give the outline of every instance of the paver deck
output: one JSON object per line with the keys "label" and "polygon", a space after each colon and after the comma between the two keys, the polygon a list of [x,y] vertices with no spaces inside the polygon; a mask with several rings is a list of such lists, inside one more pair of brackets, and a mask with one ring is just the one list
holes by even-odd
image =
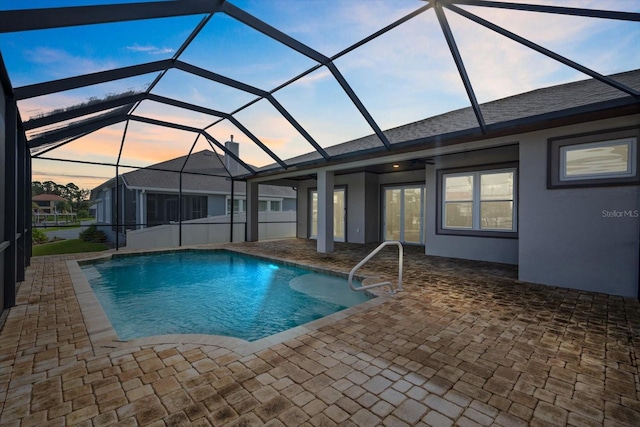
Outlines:
{"label": "paver deck", "polygon": [[[269,346],[235,352],[233,346],[178,340],[160,344],[147,340],[100,344],[89,330],[66,261],[96,256],[89,254],[33,258],[25,280],[18,289],[17,306],[10,310],[0,334],[0,426],[222,426],[322,426],[345,425],[372,426],[576,425],[640,426],[640,382],[638,364],[640,340],[640,303],[633,299],[518,282],[516,267],[425,256],[422,248],[405,247],[404,291],[366,309],[326,322]],[[228,245],[232,249],[286,259],[346,273],[375,246],[337,243],[333,254],[317,254],[314,241],[296,239]],[[362,275],[395,279],[397,272],[397,250],[391,246],[362,269]]]}

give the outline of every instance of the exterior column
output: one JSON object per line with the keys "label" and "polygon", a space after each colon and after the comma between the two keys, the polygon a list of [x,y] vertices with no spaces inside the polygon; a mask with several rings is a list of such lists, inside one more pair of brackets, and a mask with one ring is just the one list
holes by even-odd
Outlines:
{"label": "exterior column", "polygon": [[246,186],[246,200],[247,204],[246,213],[246,241],[259,241],[258,210],[258,202],[259,184],[255,182],[247,181]]}
{"label": "exterior column", "polygon": [[3,258],[3,308],[9,308],[15,306],[16,298],[17,271],[18,265],[17,260],[18,256],[16,232],[17,234],[17,217],[18,213],[17,206],[17,148],[18,144],[17,131],[17,105],[15,100],[5,98],[4,121],[4,148],[4,152],[2,157],[4,161],[4,177],[0,178],[4,180],[4,198],[3,202],[4,216],[4,239],[0,241],[0,248]]}
{"label": "exterior column", "polygon": [[322,170],[317,173],[317,183],[318,187],[317,191],[318,197],[317,251],[321,253],[329,253],[334,251],[334,232],[333,203],[334,181],[334,175],[333,171],[326,171]]}
{"label": "exterior column", "polygon": [[139,207],[138,212],[138,217],[136,221],[139,225],[139,229],[143,229],[146,227],[142,224],[146,224],[146,197],[145,190],[138,190],[138,203]]}

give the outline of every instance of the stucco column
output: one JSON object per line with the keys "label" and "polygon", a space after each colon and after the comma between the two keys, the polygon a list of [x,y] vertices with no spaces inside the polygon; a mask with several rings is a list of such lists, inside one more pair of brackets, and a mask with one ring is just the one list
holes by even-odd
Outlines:
{"label": "stucco column", "polygon": [[331,171],[319,171],[317,175],[317,182],[318,186],[317,190],[318,198],[318,213],[317,226],[318,230],[317,237],[317,251],[321,253],[329,253],[334,251],[334,232],[333,203],[334,181],[334,173]]}
{"label": "stucco column", "polygon": [[259,232],[258,225],[258,195],[259,187],[258,183],[247,181],[246,186],[246,199],[247,203],[246,218],[246,241],[259,241],[258,232]]}
{"label": "stucco column", "polygon": [[139,196],[138,201],[139,206],[138,213],[137,223],[140,224],[139,229],[143,229],[145,228],[144,224],[146,223],[146,193],[144,189],[138,191]]}

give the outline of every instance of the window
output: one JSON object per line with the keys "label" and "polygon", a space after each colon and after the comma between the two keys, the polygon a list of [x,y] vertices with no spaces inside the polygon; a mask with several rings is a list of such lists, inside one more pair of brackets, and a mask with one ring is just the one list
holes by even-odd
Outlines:
{"label": "window", "polygon": [[634,176],[636,164],[632,161],[636,150],[636,137],[616,140],[564,146],[560,148],[560,181],[581,180],[595,178],[613,178]]}
{"label": "window", "polygon": [[512,237],[504,235],[509,232],[513,233],[517,232],[516,219],[516,168],[506,168],[505,169],[470,171],[448,173],[444,171],[439,171],[441,186],[441,218],[439,222],[438,233],[443,234],[461,234],[489,236]]}
{"label": "window", "polygon": [[260,200],[258,203],[258,211],[261,212],[266,212],[268,209],[268,202],[263,200]]}
{"label": "window", "polygon": [[[245,212],[245,200],[243,199],[234,199],[233,202],[233,210],[234,214]],[[229,215],[231,214],[231,199],[227,197],[226,202],[226,214]]]}
{"label": "window", "polygon": [[270,211],[274,212],[279,211],[281,211],[281,201],[271,201],[270,204]]}
{"label": "window", "polygon": [[553,139],[549,141],[548,188],[563,187],[589,186],[639,183],[637,167],[638,153],[637,145],[638,136],[638,129],[631,129],[595,134],[583,135]]}

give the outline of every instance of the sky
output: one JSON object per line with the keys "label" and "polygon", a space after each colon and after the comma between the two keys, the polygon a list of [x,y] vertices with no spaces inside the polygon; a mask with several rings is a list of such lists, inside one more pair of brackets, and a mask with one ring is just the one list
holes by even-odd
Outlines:
{"label": "sky", "polygon": [[[429,10],[334,61],[337,67],[381,129],[387,129],[471,105],[433,10]],[[171,58],[204,17],[200,15],[151,20],[0,34],[0,49],[14,87]],[[604,75],[640,68],[640,23],[465,6],[460,7]],[[230,2],[330,58],[372,33],[426,4],[418,0],[234,0]],[[588,78],[581,73],[499,35],[451,11],[444,10],[479,102],[486,102],[539,88]],[[313,61],[222,13],[216,13],[178,59],[269,92],[317,64]],[[42,156],[115,164],[120,153],[120,173],[187,154],[212,147],[194,133],[135,122],[128,125],[121,154],[125,123],[110,126],[48,152]],[[321,68],[272,94],[323,148],[374,133],[326,67]],[[231,114],[256,98],[252,95],[172,68],[153,89],[152,93]],[[258,167],[275,162],[228,120],[144,100],[135,110],[137,115],[205,129],[221,143],[233,134],[243,160]],[[279,157],[285,160],[314,149],[268,101],[262,99],[234,116]],[[131,91],[145,91],[158,74],[154,73],[65,92],[19,101],[19,111],[23,120],[105,96]],[[115,175],[115,167],[35,159],[33,163],[33,181],[75,182],[80,188],[92,188]],[[640,12],[640,2],[633,0],[604,0],[552,1],[530,0],[530,3]],[[33,0],[26,2],[0,0],[0,10],[30,8],[122,3],[127,1]]]}

